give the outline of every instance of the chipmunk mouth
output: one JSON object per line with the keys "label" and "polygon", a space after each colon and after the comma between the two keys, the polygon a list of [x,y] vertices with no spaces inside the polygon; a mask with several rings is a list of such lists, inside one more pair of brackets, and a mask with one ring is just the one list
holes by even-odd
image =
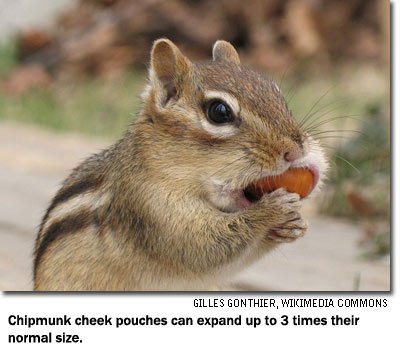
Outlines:
{"label": "chipmunk mouth", "polygon": [[253,179],[242,187],[233,189],[223,182],[215,179],[212,181],[209,193],[209,200],[215,207],[224,212],[236,212],[249,208],[259,201],[266,194],[283,187],[290,192],[297,192],[296,189],[289,189],[277,181],[280,177],[290,169],[290,171],[301,169],[308,171],[311,178],[306,184],[301,184],[301,179],[295,181],[300,181],[300,186],[303,192],[303,197],[300,193],[300,198],[305,198],[314,190],[318,183],[320,178],[320,171],[318,166],[309,164],[303,164],[297,167],[292,167],[274,175],[264,176]]}
{"label": "chipmunk mouth", "polygon": [[[319,169],[313,165],[304,167],[291,167],[284,172],[273,176],[268,176],[257,179],[249,184],[242,190],[243,196],[247,201],[250,204],[257,202],[262,198],[262,196],[283,187],[290,192],[295,192],[299,194],[302,199],[310,195],[318,183],[320,176]],[[295,180],[298,182],[296,183],[290,184]],[[289,177],[285,174],[290,174],[290,177]],[[298,174],[298,179],[295,178]]]}

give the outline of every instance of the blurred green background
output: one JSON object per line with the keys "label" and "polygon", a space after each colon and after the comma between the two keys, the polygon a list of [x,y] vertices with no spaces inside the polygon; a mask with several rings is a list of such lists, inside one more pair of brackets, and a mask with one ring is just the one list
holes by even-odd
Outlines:
{"label": "blurred green background", "polygon": [[366,256],[375,257],[390,252],[390,26],[389,1],[373,0],[279,0],[223,1],[89,0],[69,1],[45,27],[37,23],[19,28],[0,39],[0,121],[26,123],[60,132],[76,132],[92,137],[115,139],[122,134],[140,107],[139,95],[146,80],[146,68],[152,41],[160,37],[169,37],[193,60],[210,58],[212,44],[218,39],[230,40],[238,50],[243,63],[272,76],[281,87],[297,120],[308,117],[329,156],[331,168],[319,205],[321,211],[332,216],[346,217],[362,224],[366,238],[362,240]]}

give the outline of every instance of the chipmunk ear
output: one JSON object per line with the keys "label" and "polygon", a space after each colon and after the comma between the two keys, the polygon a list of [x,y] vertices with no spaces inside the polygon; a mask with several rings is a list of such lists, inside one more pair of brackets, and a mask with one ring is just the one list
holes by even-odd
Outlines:
{"label": "chipmunk ear", "polygon": [[154,44],[151,53],[151,63],[150,76],[151,86],[157,90],[162,90],[160,95],[163,106],[172,98],[176,96],[179,92],[179,90],[177,86],[179,81],[190,73],[193,64],[184,56],[173,42],[167,39],[158,39]]}
{"label": "chipmunk ear", "polygon": [[229,42],[223,40],[219,40],[217,41],[216,41],[213,47],[213,51],[212,52],[214,61],[222,61],[231,62],[236,64],[240,64],[240,59],[238,54],[236,50]]}

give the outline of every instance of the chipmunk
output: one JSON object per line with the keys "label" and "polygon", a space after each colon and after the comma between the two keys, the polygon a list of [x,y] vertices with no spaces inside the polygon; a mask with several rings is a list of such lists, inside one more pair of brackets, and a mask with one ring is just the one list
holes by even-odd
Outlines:
{"label": "chipmunk", "polygon": [[41,224],[36,243],[34,266],[34,290],[98,291],[117,290],[207,290],[219,284],[283,242],[292,241],[304,235],[307,227],[299,212],[301,203],[298,195],[280,188],[259,198],[251,197],[250,185],[265,176],[281,174],[291,167],[308,167],[313,173],[315,187],[326,170],[322,149],[296,122],[275,82],[241,65],[238,53],[230,43],[220,40],[213,45],[213,61],[193,63],[169,39],[158,39],[152,46],[148,83],[142,95],[143,108],[122,139],[107,149],[90,157],[74,169],[52,201]]}

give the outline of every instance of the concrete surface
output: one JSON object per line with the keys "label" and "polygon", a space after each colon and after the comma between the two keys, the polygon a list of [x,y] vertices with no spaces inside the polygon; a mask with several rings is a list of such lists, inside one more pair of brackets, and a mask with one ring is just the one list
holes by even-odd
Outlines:
{"label": "concrete surface", "polygon": [[[32,251],[38,225],[49,201],[68,171],[89,154],[107,146],[105,142],[90,140],[72,135],[59,135],[35,129],[7,124],[3,122],[0,125],[0,290],[31,290]],[[362,250],[358,245],[362,230],[354,224],[336,219],[315,216],[312,204],[307,204],[305,211],[310,223],[309,230],[306,236],[292,244],[283,245],[277,250],[235,277],[232,285],[226,286],[224,290],[323,291],[352,291],[359,279],[359,290],[377,291],[390,289],[390,272],[389,257],[376,261],[368,261],[361,256]]]}

